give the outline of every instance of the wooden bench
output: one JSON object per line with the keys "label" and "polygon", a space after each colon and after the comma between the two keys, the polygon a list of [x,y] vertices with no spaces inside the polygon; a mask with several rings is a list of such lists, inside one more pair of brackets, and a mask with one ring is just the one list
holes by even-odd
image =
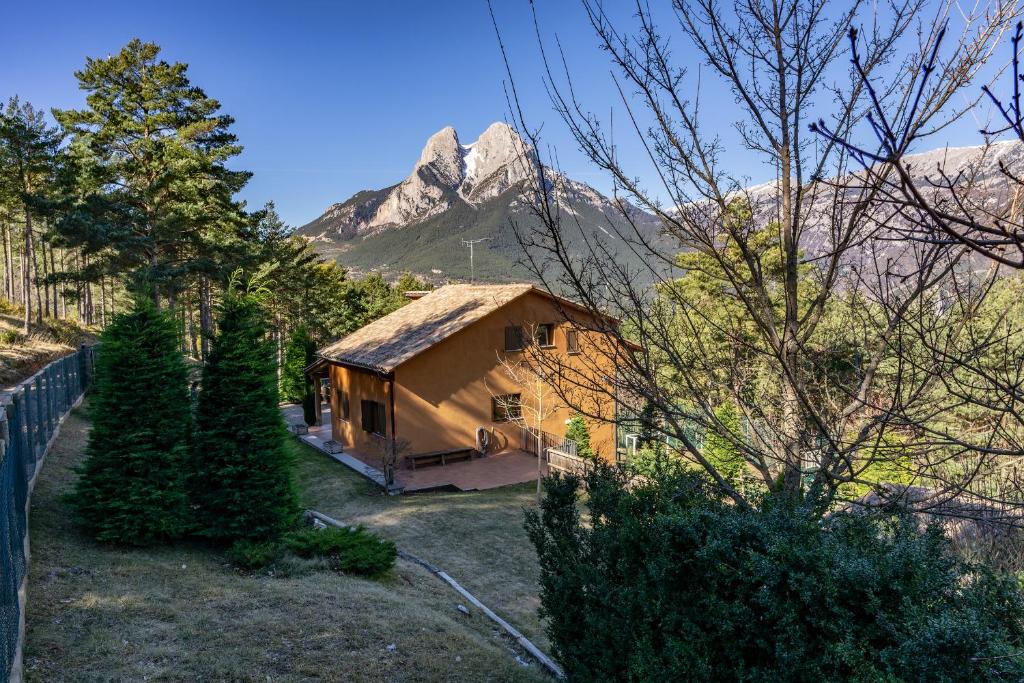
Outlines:
{"label": "wooden bench", "polygon": [[472,448],[464,448],[424,453],[407,456],[407,460],[411,469],[415,471],[417,466],[438,465],[443,466],[451,462],[467,461],[472,459],[476,453],[476,450]]}

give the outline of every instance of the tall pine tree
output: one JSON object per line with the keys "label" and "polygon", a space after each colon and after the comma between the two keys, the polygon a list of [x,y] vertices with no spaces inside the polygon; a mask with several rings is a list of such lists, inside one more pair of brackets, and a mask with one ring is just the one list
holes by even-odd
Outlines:
{"label": "tall pine tree", "polygon": [[140,299],[132,311],[116,316],[103,333],[97,357],[94,390],[89,404],[93,424],[73,500],[81,523],[96,540],[135,545],[147,545],[178,537],[187,530],[188,508],[183,472],[188,460],[188,447],[191,424],[191,409],[186,370],[180,351],[175,321],[156,310],[150,299]]}
{"label": "tall pine tree", "polygon": [[285,443],[286,435],[282,416],[278,406],[278,390],[273,343],[269,336],[259,291],[240,291],[236,276],[229,287],[219,311],[219,331],[213,342],[209,360],[203,371],[202,386],[197,409],[197,425],[193,455],[191,492],[201,535],[226,542],[275,538],[297,521],[299,512],[297,497],[292,480],[292,461]]}

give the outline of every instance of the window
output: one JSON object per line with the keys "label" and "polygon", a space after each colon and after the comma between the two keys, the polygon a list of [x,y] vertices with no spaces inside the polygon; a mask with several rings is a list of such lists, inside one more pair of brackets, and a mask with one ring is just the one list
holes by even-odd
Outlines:
{"label": "window", "polygon": [[361,411],[362,429],[367,432],[383,436],[386,434],[386,417],[384,404],[376,401],[368,400],[361,400]]}
{"label": "window", "polygon": [[525,347],[523,329],[519,326],[507,326],[505,329],[505,340],[504,351],[516,351],[521,350]]}
{"label": "window", "polygon": [[539,347],[554,347],[554,328],[553,324],[542,324],[537,326],[535,333],[535,340]]}
{"label": "window", "polygon": [[494,422],[507,422],[522,418],[521,394],[508,394],[492,397],[492,418]]}
{"label": "window", "polygon": [[338,393],[339,410],[341,418],[345,420],[350,420],[350,410],[349,395],[347,391],[339,390]]}
{"label": "window", "polygon": [[566,336],[567,352],[571,354],[575,354],[579,353],[579,348],[578,331],[574,329],[566,330]]}

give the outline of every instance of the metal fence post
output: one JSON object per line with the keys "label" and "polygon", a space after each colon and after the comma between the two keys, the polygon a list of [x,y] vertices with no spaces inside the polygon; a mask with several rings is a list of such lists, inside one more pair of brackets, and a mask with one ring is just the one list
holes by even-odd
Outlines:
{"label": "metal fence post", "polygon": [[45,446],[46,441],[45,428],[46,421],[45,410],[45,399],[42,388],[43,384],[41,375],[36,375],[34,382],[34,397],[36,401],[36,420],[37,424],[36,429],[38,450],[35,457],[41,457],[42,451]]}

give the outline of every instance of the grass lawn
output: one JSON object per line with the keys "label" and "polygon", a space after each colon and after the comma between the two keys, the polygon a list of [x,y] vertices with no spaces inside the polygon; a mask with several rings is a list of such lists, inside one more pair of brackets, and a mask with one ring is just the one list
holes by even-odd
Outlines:
{"label": "grass lawn", "polygon": [[[278,568],[275,574],[241,574],[228,565],[219,552],[194,543],[147,550],[107,548],[83,538],[76,530],[61,494],[68,490],[84,447],[88,424],[81,409],[68,418],[37,482],[32,504],[32,548],[27,615],[26,674],[27,681],[525,681],[550,680],[533,661],[527,668],[516,662],[517,649],[476,609],[467,617],[455,609],[461,598],[428,571],[400,560],[391,577],[378,581],[347,577],[294,560]],[[393,498],[381,497],[337,463],[295,442],[299,460],[299,482],[305,503],[337,518],[361,522],[395,540],[400,546],[440,565],[532,637],[539,635],[534,584],[535,562],[522,530],[520,504],[530,499],[526,488],[492,493]]]}
{"label": "grass lawn", "polygon": [[535,504],[536,482],[478,492],[428,493],[387,497],[360,476],[316,450],[296,442],[299,460],[298,476],[305,506],[347,523],[361,524],[393,540],[400,548],[444,570],[485,604],[517,628],[541,649],[548,653],[548,642],[537,613],[540,602],[538,592],[539,568],[535,552],[524,529],[524,508]]}

